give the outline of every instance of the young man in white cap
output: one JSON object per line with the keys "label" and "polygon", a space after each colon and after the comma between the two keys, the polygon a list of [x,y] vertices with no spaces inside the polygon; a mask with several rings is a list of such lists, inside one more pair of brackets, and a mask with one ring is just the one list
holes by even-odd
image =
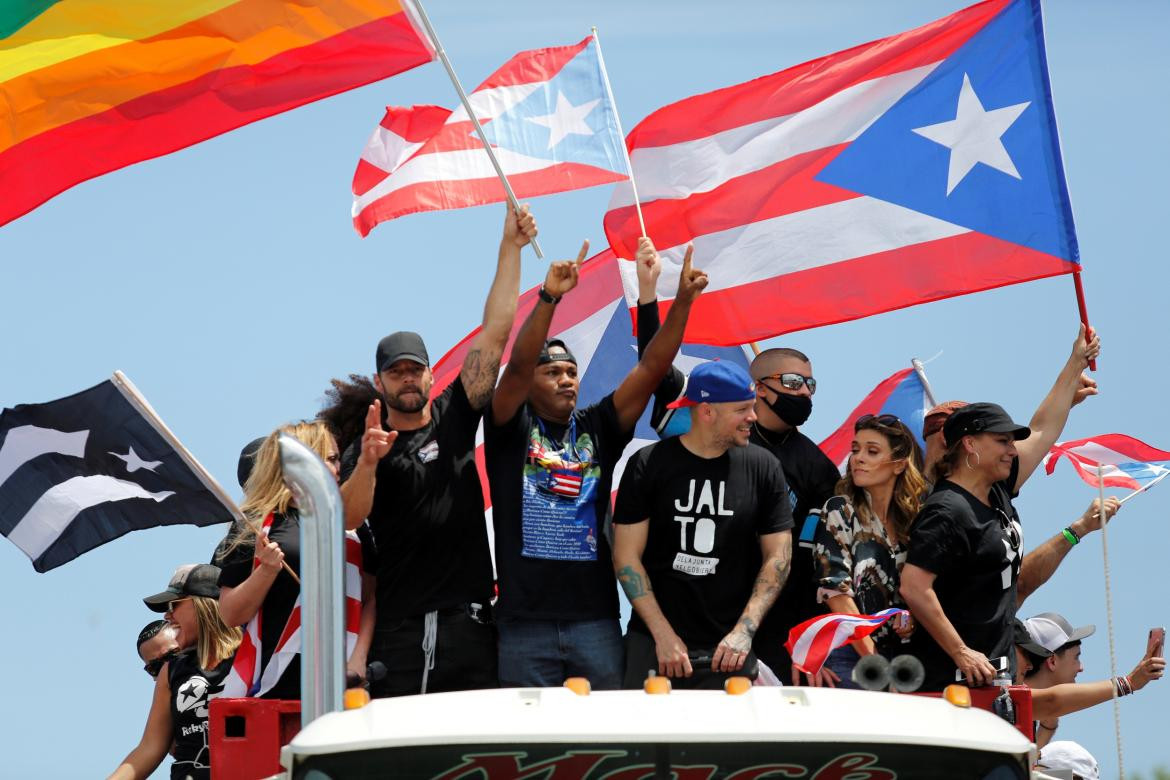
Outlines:
{"label": "young man in white cap", "polygon": [[792,519],[787,487],[778,461],[763,448],[749,443],[756,394],[750,375],[736,364],[713,361],[697,366],[690,376],[684,398],[674,403],[691,407],[692,428],[686,433],[648,446],[632,456],[621,480],[615,513],[614,565],[620,582],[635,611],[628,626],[625,687],[639,687],[649,670],[667,676],[683,687],[718,687],[729,674],[756,675],[752,642],[759,625],[789,576],[792,551]]}

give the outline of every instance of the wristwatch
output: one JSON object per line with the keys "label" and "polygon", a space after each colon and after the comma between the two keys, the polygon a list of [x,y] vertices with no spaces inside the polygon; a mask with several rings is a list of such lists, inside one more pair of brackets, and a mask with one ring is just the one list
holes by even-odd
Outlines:
{"label": "wristwatch", "polygon": [[555,297],[546,291],[543,285],[539,288],[538,297],[543,301],[551,305],[555,305],[559,303],[561,299],[560,297]]}

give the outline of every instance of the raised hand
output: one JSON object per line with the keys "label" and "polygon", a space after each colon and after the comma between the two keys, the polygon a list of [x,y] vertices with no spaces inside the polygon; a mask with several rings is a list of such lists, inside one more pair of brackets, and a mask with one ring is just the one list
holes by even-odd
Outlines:
{"label": "raised hand", "polygon": [[661,271],[661,264],[659,256],[651,240],[644,236],[639,239],[637,252],[635,258],[639,292],[639,303],[648,303],[657,297],[656,287]]}
{"label": "raised hand", "polygon": [[1083,401],[1090,396],[1098,394],[1098,386],[1096,380],[1084,373],[1079,376],[1080,387],[1075,394],[1071,406],[1075,406]]}
{"label": "raised hand", "polygon": [[386,431],[382,428],[380,413],[380,400],[376,399],[368,408],[365,424],[365,431],[362,436],[359,463],[372,467],[376,467],[378,463],[390,450],[398,435],[397,431]]}
{"label": "raised hand", "polygon": [[[1085,533],[1101,529],[1102,524],[1100,513],[1100,499],[1094,499],[1081,517],[1082,527]],[[1121,501],[1116,497],[1107,497],[1105,501],[1105,520],[1109,522],[1121,507]]]}
{"label": "raised hand", "polygon": [[279,572],[284,561],[285,555],[278,544],[265,536],[257,538],[255,555],[262,567],[266,567]]}
{"label": "raised hand", "polygon": [[506,204],[506,213],[503,232],[503,241],[512,243],[519,247],[525,247],[538,233],[535,220],[530,211],[528,204],[523,204],[518,212],[513,210],[510,204]]}
{"label": "raised hand", "polygon": [[1151,681],[1159,679],[1163,676],[1165,669],[1165,658],[1146,655],[1128,676],[1133,690],[1138,691]]}
{"label": "raised hand", "polygon": [[1101,349],[1101,342],[1096,330],[1090,330],[1087,335],[1085,326],[1081,323],[1072,351],[1069,361],[1082,370],[1086,368],[1099,356]]}
{"label": "raised hand", "polygon": [[575,261],[558,261],[550,264],[544,284],[545,291],[550,295],[556,298],[560,298],[574,288],[578,284],[580,268],[588,252],[589,243],[587,239],[583,244]]}
{"label": "raised hand", "polygon": [[697,299],[702,291],[708,285],[708,278],[705,272],[692,268],[693,244],[688,244],[685,253],[676,296],[676,301],[681,301],[688,304]]}

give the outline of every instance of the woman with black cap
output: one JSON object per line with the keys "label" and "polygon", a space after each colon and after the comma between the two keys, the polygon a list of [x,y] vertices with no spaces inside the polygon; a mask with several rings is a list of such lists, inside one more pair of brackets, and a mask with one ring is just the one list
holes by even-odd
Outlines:
{"label": "woman with black cap", "polygon": [[226,625],[218,613],[219,568],[208,564],[189,564],[176,569],[166,590],[144,599],[147,607],[156,612],[165,612],[166,619],[176,626],[180,653],[165,663],[158,675],[148,720],[141,740],[109,777],[124,780],[147,777],[156,769],[173,745],[173,761],[170,777],[210,780],[210,760],[208,738],[208,700],[221,686],[231,667],[233,655],[241,640],[241,630]]}

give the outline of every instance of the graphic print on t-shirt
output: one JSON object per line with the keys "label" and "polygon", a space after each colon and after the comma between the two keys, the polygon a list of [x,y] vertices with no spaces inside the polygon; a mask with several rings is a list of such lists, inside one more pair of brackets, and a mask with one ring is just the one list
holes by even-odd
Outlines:
{"label": "graphic print on t-shirt", "polygon": [[529,432],[529,444],[523,472],[522,515],[522,553],[524,557],[552,560],[597,561],[597,521],[594,503],[601,471],[591,436],[586,433],[577,439],[575,418],[568,424],[567,441],[554,441],[547,434],[543,424],[537,417]]}
{"label": "graphic print on t-shirt", "polygon": [[193,768],[209,768],[209,762],[207,738],[208,720],[208,696],[209,684],[207,679],[201,675],[194,674],[179,686],[175,696],[175,706],[178,716],[178,725],[180,736],[188,738],[197,733],[202,734],[202,747],[191,761],[176,761],[177,764],[189,763]]}
{"label": "graphic print on t-shirt", "polygon": [[1001,572],[1001,583],[1004,590],[1009,589],[1018,578],[1022,561],[1019,554],[1022,544],[1022,526],[1015,517],[1011,517],[1001,509],[997,508],[995,512],[999,515],[1004,536],[1002,540],[1004,547],[1005,566]]}
{"label": "graphic print on t-shirt", "polygon": [[699,485],[698,480],[691,478],[688,483],[687,496],[674,499],[675,520],[679,525],[679,550],[671,566],[676,570],[690,575],[701,576],[713,574],[719,561],[718,557],[707,555],[714,550],[716,526],[716,517],[732,517],[735,511],[725,508],[726,482],[720,479],[715,485],[710,479],[703,479]]}

